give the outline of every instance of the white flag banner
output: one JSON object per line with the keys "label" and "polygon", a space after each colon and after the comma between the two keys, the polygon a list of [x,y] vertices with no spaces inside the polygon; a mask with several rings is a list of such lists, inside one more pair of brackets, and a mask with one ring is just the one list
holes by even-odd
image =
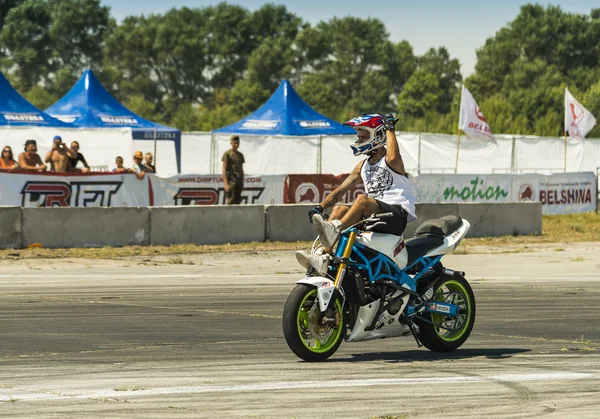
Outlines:
{"label": "white flag banner", "polygon": [[590,111],[581,105],[570,93],[566,87],[565,90],[565,129],[571,138],[582,140],[594,127],[598,123]]}
{"label": "white flag banner", "polygon": [[463,130],[466,136],[471,139],[487,142],[497,143],[489,126],[479,107],[470,92],[463,85],[462,88],[460,114],[459,125],[459,129]]}

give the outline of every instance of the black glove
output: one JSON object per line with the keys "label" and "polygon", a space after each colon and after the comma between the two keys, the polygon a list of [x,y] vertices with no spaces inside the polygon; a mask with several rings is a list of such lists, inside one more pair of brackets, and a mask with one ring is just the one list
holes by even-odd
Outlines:
{"label": "black glove", "polygon": [[394,117],[393,114],[389,114],[383,118],[383,124],[386,130],[390,130],[393,131],[395,130],[395,126],[399,119]]}
{"label": "black glove", "polygon": [[313,215],[318,214],[322,214],[324,208],[320,205],[314,207],[308,212],[309,218],[309,222],[312,223],[312,219]]}

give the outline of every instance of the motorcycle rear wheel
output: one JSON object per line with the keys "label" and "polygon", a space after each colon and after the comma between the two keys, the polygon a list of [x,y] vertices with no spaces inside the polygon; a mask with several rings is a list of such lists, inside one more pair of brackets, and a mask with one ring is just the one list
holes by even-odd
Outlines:
{"label": "motorcycle rear wheel", "polygon": [[333,316],[336,320],[336,326],[322,322],[324,316],[319,307],[317,288],[303,284],[298,284],[291,292],[285,304],[283,315],[283,330],[286,341],[290,349],[301,359],[312,362],[324,361],[336,352],[342,342],[344,322],[344,314],[341,301],[337,297],[333,303]]}
{"label": "motorcycle rear wheel", "polygon": [[426,321],[416,318],[415,322],[419,327],[419,339],[424,346],[435,352],[450,352],[459,348],[468,338],[474,325],[476,313],[476,307],[474,294],[467,280],[461,276],[446,276],[437,282],[432,301],[451,303],[459,306],[464,313],[454,317],[447,316],[437,313],[427,313],[422,316]]}

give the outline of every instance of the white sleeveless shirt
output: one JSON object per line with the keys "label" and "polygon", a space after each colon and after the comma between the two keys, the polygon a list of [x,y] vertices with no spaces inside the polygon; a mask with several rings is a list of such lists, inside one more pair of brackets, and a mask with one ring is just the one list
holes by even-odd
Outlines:
{"label": "white sleeveless shirt", "polygon": [[408,222],[412,221],[416,219],[415,205],[416,197],[413,186],[410,180],[403,175],[399,174],[387,165],[385,155],[378,162],[371,164],[368,159],[364,161],[361,170],[361,176],[365,187],[366,193],[369,198],[376,199],[391,205],[400,205],[408,214]]}

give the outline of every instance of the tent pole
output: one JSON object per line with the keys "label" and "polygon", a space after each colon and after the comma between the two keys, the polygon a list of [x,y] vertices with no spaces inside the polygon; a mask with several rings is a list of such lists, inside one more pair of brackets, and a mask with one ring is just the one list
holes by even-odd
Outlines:
{"label": "tent pole", "polygon": [[156,169],[157,161],[157,154],[156,156],[157,150],[157,130],[155,126],[154,131],[154,154],[153,152],[154,160],[154,166]]}
{"label": "tent pole", "polygon": [[512,140],[511,160],[511,167],[510,172],[511,174],[515,173],[516,166],[516,147],[515,149],[516,143],[516,139],[513,135]]}
{"label": "tent pole", "polygon": [[215,140],[215,136],[214,132],[211,132],[210,159],[210,170],[211,174],[215,174],[216,172],[216,168],[215,157],[216,153],[215,148],[216,150]]}
{"label": "tent pole", "polygon": [[322,135],[319,135],[319,142],[317,160],[317,172],[318,174],[322,174],[322,142],[323,138]]}
{"label": "tent pole", "polygon": [[421,166],[421,148],[422,134],[423,133],[419,132],[418,147],[418,152],[417,173],[420,174]]}

